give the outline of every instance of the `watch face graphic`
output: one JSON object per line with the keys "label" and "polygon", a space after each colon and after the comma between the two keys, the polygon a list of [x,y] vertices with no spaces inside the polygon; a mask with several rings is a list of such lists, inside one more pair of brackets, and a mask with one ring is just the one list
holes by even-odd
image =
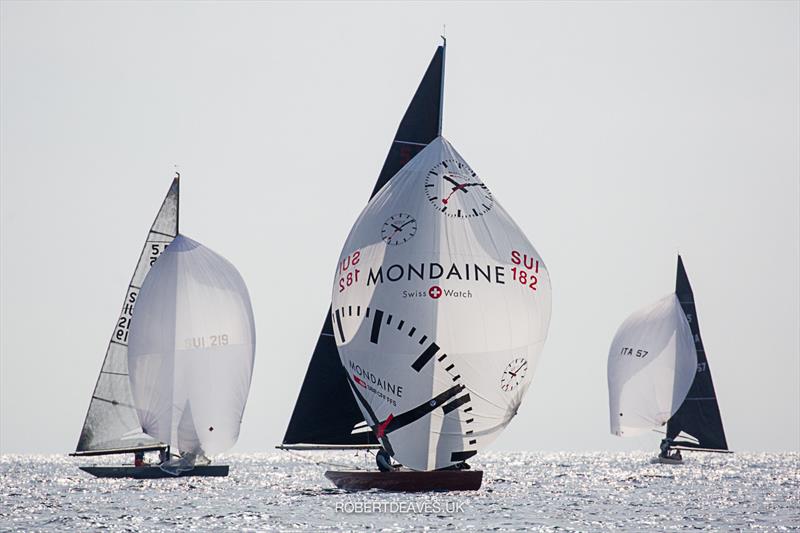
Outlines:
{"label": "watch face graphic", "polygon": [[[451,449],[453,462],[478,453],[470,449],[478,442],[471,425],[474,421],[470,395],[462,381],[456,362],[431,338],[414,326],[413,321],[377,308],[356,306],[346,306],[332,310],[332,323],[337,344],[344,360],[348,359],[347,345],[368,346],[377,353],[389,354],[399,352],[410,354],[404,364],[406,371],[400,371],[391,376],[378,375],[371,369],[365,369],[351,361],[345,365],[351,388],[359,403],[369,415],[365,420],[386,449],[391,453],[392,434],[437,411],[443,416],[457,416],[461,420],[463,435],[467,449]],[[412,381],[418,379],[428,383],[430,379],[429,371],[433,365],[444,379],[439,380],[431,393],[402,406],[400,391],[402,386],[402,401],[414,388]],[[370,392],[374,401],[390,406],[388,416],[377,418],[367,399]],[[348,327],[348,321],[358,320],[362,327],[354,328]],[[355,331],[354,338],[346,338],[346,331]]]}
{"label": "watch face graphic", "polygon": [[453,159],[449,159],[440,162],[427,173],[424,185],[427,199],[436,209],[448,216],[456,218],[468,218],[480,216],[488,212],[492,208],[493,198],[487,186],[481,182],[476,173],[464,163]]}
{"label": "watch face graphic", "polygon": [[508,364],[501,378],[500,386],[503,391],[510,392],[514,390],[524,379],[528,368],[528,364],[526,359],[520,357],[513,360]]}
{"label": "watch face graphic", "polygon": [[384,222],[381,231],[381,238],[389,245],[400,245],[405,243],[415,235],[417,231],[417,221],[411,215],[403,213],[399,213],[391,216]]}

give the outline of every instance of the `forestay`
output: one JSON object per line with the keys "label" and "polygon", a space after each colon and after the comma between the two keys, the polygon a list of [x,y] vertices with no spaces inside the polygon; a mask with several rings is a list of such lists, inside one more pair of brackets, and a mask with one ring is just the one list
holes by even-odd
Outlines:
{"label": "forestay", "polygon": [[91,400],[76,450],[76,455],[120,452],[162,446],[162,444],[142,432],[133,404],[128,375],[128,338],[132,315],[143,281],[158,257],[172,241],[178,231],[179,184],[178,178],[174,179],[148,234],[124,299],[121,311],[116,323]]}
{"label": "forestay", "polygon": [[141,426],[149,436],[171,445],[172,449],[188,455],[199,456],[221,452],[231,447],[237,439],[250,384],[254,360],[255,334],[251,304],[246,286],[235,267],[219,255],[183,235],[179,235],[157,261],[143,284],[130,335],[128,359],[132,392]]}
{"label": "forestay", "polygon": [[341,254],[332,292],[332,324],[339,352],[352,390],[367,421],[382,444],[399,462],[415,470],[439,469],[467,459],[492,442],[515,414],[529,385],[548,330],[551,305],[550,279],[541,257],[473,170],[446,140],[439,136],[398,172],[369,203],[353,227]]}
{"label": "forestay", "polygon": [[697,354],[688,321],[675,294],[670,294],[654,304],[636,312],[623,322],[616,334],[609,351],[607,371],[609,394],[610,424],[612,433],[619,436],[629,436],[663,426],[682,404],[691,386],[697,365]]}

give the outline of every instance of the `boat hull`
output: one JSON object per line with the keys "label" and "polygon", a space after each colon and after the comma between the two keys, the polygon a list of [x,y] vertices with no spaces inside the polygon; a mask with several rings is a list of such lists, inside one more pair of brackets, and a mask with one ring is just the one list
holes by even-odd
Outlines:
{"label": "boat hull", "polygon": [[666,458],[658,456],[652,459],[651,458],[651,463],[655,464],[659,464],[678,465],[683,464],[683,459]]}
{"label": "boat hull", "polygon": [[114,466],[80,466],[79,469],[96,477],[103,478],[117,478],[150,479],[184,477],[223,477],[228,476],[229,470],[229,465],[210,465],[196,466],[191,470],[181,472],[177,475],[171,474],[154,465],[141,467],[136,467],[128,465],[118,465]]}
{"label": "boat hull", "polygon": [[341,471],[325,471],[325,477],[332,481],[337,488],[354,491],[377,489],[380,490],[398,492],[458,491],[469,490],[478,490],[482,482],[483,472],[474,470],[455,470],[422,471],[400,470],[391,472]]}

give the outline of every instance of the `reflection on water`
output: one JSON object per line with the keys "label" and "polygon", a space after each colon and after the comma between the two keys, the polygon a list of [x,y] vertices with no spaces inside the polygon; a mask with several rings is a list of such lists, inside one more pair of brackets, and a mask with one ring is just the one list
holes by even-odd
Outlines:
{"label": "reflection on water", "polygon": [[[361,530],[372,527],[386,531],[431,528],[485,530],[616,530],[765,529],[800,528],[800,454],[691,454],[683,466],[649,464],[650,453],[490,453],[474,458],[473,467],[485,469],[483,488],[477,492],[425,494],[398,494],[375,492],[348,493],[334,488],[323,476],[325,467],[315,460],[371,469],[373,459],[344,453],[306,453],[302,454],[276,453],[224,456],[215,461],[232,465],[229,478],[189,478],[135,481],[93,478],[75,468],[88,460],[56,456],[0,456],[0,530],[88,530],[101,527],[112,531],[223,530]],[[112,463],[115,458],[99,458],[90,462]]]}

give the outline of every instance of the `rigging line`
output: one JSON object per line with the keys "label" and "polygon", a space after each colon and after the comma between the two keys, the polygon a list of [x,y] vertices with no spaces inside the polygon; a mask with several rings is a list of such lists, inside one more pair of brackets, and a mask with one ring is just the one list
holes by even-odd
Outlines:
{"label": "rigging line", "polygon": [[[304,456],[301,454],[289,449],[282,449],[283,451],[288,453],[299,458],[304,462],[311,463],[317,466],[331,466],[341,468],[349,469],[353,469],[354,467],[353,465],[342,464],[325,461],[317,461]],[[361,468],[357,466],[355,468],[357,470],[372,471],[365,468]],[[356,452],[356,456],[358,455]]]}
{"label": "rigging line", "polygon": [[106,374],[122,376],[128,376],[128,373],[126,373],[107,371],[101,370],[101,374]]}
{"label": "rigging line", "polygon": [[[676,439],[679,438],[683,438],[690,439],[696,441],[699,445],[699,439],[688,434],[684,433],[682,437],[680,434],[675,437]],[[661,430],[656,429],[652,429],[652,431],[661,434],[666,435],[666,432]]]}

